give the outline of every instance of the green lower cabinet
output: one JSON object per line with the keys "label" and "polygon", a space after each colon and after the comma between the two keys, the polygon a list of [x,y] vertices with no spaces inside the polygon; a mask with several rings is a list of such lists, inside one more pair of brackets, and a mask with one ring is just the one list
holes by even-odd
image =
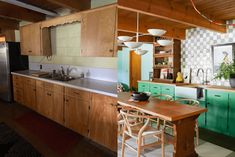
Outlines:
{"label": "green lower cabinet", "polygon": [[235,137],[235,91],[234,93],[230,93],[229,96],[229,111],[228,116],[229,114],[228,123],[228,134],[231,136]]}
{"label": "green lower cabinet", "polygon": [[173,86],[166,85],[162,85],[161,88],[161,94],[171,95],[174,99],[175,93],[175,87]]}
{"label": "green lower cabinet", "polygon": [[[205,128],[206,126],[206,113],[201,113],[203,114],[200,114],[199,118],[198,116],[198,121],[199,127]],[[206,108],[206,102],[204,101],[199,101],[200,105],[200,107]]]}
{"label": "green lower cabinet", "polygon": [[207,93],[207,107],[208,111],[206,115],[207,115],[206,125],[208,129],[215,131],[220,133],[227,134],[228,118],[228,93],[227,93],[223,91],[212,90],[208,90]]}
{"label": "green lower cabinet", "polygon": [[161,94],[161,86],[158,84],[150,84],[149,89],[151,90],[149,90],[151,94],[151,96],[156,96],[160,94]]}
{"label": "green lower cabinet", "polygon": [[149,83],[145,82],[139,82],[138,85],[138,92],[149,92]]}

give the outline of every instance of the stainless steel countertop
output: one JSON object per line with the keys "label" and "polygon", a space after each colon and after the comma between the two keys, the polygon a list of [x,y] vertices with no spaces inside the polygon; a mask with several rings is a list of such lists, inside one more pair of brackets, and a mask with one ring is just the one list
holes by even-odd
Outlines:
{"label": "stainless steel countertop", "polygon": [[64,86],[74,88],[91,92],[105,95],[115,97],[117,97],[117,83],[113,82],[104,81],[93,79],[85,78],[77,79],[65,82],[48,79],[41,77],[36,77],[32,76],[32,74],[40,71],[28,70],[23,70],[25,71],[20,71],[12,72],[12,74],[23,76],[31,78],[48,82],[53,83]]}

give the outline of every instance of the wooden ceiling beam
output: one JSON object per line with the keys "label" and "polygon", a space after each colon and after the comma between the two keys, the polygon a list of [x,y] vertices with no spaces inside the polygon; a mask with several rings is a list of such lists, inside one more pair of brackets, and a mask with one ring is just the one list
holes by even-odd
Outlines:
{"label": "wooden ceiling beam", "polygon": [[220,26],[209,22],[202,17],[190,6],[186,6],[181,3],[172,1],[170,0],[154,0],[156,1],[148,0],[118,0],[118,7],[122,9],[138,12],[149,15],[164,19],[171,21],[180,23],[193,27],[199,27],[219,32],[225,33],[226,31],[226,27],[224,26]]}
{"label": "wooden ceiling beam", "polygon": [[16,6],[8,3],[2,2],[0,2],[0,16],[3,17],[13,19],[22,20],[32,22],[36,22],[40,21],[45,20],[45,15],[31,10]]}
{"label": "wooden ceiling beam", "polygon": [[[161,24],[156,22],[152,23],[140,20],[140,25],[139,32],[142,34],[146,34],[147,32],[148,34],[147,29],[154,28],[163,29],[167,31],[167,33],[162,36],[164,37],[177,39],[184,40],[185,38],[185,29],[177,28],[173,26],[169,26],[165,24]],[[136,32],[136,21],[137,20],[124,17],[120,17],[119,15],[118,20],[118,30],[120,30],[128,32]]]}
{"label": "wooden ceiling beam", "polygon": [[91,5],[91,0],[45,0],[52,3],[53,3],[62,7],[71,9],[72,10],[79,11],[83,10],[90,9]]}
{"label": "wooden ceiling beam", "polygon": [[1,29],[5,29],[18,30],[19,28],[19,21],[9,19],[1,18],[0,19],[0,27]]}

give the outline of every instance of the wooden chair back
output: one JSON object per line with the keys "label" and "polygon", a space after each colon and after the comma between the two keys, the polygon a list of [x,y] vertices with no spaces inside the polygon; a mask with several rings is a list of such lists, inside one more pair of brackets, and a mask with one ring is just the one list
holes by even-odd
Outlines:
{"label": "wooden chair back", "polygon": [[200,104],[199,101],[198,101],[194,99],[187,99],[183,98],[181,99],[177,99],[176,102],[183,104],[191,105],[194,106],[198,106],[199,108]]}
{"label": "wooden chair back", "polygon": [[160,94],[153,97],[163,100],[172,101],[173,101],[173,97],[170,95],[164,94]]}
{"label": "wooden chair back", "polygon": [[[124,108],[120,110],[120,113],[124,121],[124,130],[128,131],[128,134],[132,136],[133,134],[133,127],[134,127],[140,124],[141,123],[143,124],[141,128],[138,132],[138,135],[142,134],[144,132],[148,125],[150,121],[150,119],[154,118],[158,118],[156,116],[144,115],[140,115],[138,111],[138,110],[127,108],[129,109],[124,109]],[[132,121],[134,118],[136,122],[134,123],[130,123],[131,119]]]}

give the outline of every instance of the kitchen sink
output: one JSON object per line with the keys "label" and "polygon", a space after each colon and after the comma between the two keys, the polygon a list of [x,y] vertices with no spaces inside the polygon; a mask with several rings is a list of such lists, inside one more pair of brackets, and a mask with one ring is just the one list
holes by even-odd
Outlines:
{"label": "kitchen sink", "polygon": [[76,79],[74,77],[65,75],[60,75],[56,74],[58,75],[49,74],[49,75],[42,76],[42,78],[44,78],[52,80],[61,81],[65,82],[70,81]]}
{"label": "kitchen sink", "polygon": [[175,92],[175,97],[182,98],[189,98],[197,100],[201,99],[200,100],[204,99],[205,95],[205,88],[204,90],[205,86],[203,85],[197,85],[189,84],[191,85],[177,86],[176,85]]}

